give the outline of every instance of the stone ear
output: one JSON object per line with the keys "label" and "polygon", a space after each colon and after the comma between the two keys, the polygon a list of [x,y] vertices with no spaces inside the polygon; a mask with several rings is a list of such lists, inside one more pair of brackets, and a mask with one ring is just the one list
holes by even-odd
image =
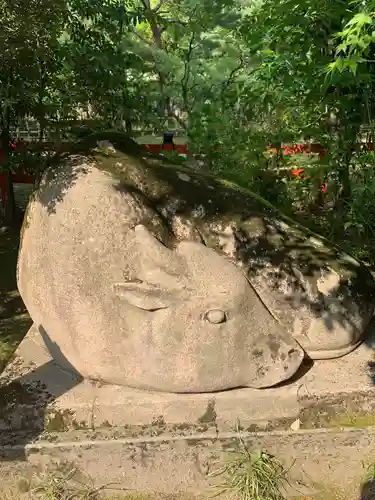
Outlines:
{"label": "stone ear", "polygon": [[[137,225],[134,229],[136,244],[140,262],[143,273],[147,277],[146,281],[150,283],[149,274],[160,274],[161,273],[170,276],[176,276],[184,274],[184,264],[182,259],[172,250],[171,250],[164,245],[143,225]],[[154,283],[153,279],[151,282]]]}
{"label": "stone ear", "polygon": [[176,253],[165,246],[151,233],[142,225],[137,225],[134,229],[137,255],[139,267],[137,273],[137,277],[140,281],[131,281],[122,283],[118,283],[114,285],[116,295],[127,301],[131,305],[140,309],[148,311],[154,311],[160,309],[165,309],[170,307],[174,299],[180,298],[180,293],[185,287],[183,276],[184,266],[183,261]]}
{"label": "stone ear", "polygon": [[126,283],[118,283],[114,285],[115,292],[117,296],[127,301],[131,305],[140,309],[148,311],[152,311],[169,308],[171,304],[168,299],[168,295],[166,292],[159,288],[144,282],[128,282]]}

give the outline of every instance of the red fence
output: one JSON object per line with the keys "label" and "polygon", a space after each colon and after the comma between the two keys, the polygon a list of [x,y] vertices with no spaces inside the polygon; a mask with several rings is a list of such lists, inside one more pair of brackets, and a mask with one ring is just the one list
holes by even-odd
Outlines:
{"label": "red fence", "polygon": [[157,153],[163,150],[167,150],[171,151],[174,150],[179,154],[187,154],[188,146],[187,144],[144,144],[145,147],[150,151],[154,153]]}

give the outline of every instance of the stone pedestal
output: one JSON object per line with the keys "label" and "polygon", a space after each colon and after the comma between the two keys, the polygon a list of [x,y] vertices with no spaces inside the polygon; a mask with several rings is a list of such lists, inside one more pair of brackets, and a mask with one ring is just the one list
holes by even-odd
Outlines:
{"label": "stone pedestal", "polygon": [[[19,347],[15,357],[1,377],[0,450],[3,467],[16,467],[24,459],[30,464],[48,465],[68,460],[77,463],[101,481],[114,481],[132,489],[164,492],[187,491],[204,491],[209,483],[207,474],[214,466],[214,462],[225,458],[229,450],[237,449],[239,433],[251,449],[262,448],[282,457],[288,465],[296,459],[298,464],[293,469],[300,473],[302,469],[317,480],[325,475],[324,468],[338,480],[340,468],[356,471],[363,458],[371,455],[375,441],[374,430],[358,428],[373,425],[375,393],[372,379],[373,343],[371,336],[354,352],[339,360],[317,362],[296,380],[277,388],[262,390],[240,389],[218,393],[188,395],[147,392],[85,380],[59,367],[52,359],[38,335],[32,329]],[[328,461],[335,461],[334,472],[327,468]]]}

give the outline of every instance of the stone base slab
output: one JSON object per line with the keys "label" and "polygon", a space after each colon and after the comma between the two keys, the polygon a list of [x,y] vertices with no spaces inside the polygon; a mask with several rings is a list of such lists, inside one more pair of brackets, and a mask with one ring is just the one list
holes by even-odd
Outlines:
{"label": "stone base slab", "polygon": [[[137,390],[119,386],[103,385],[95,381],[85,380],[59,367],[52,359],[37,331],[32,328],[19,347],[13,360],[0,377],[0,395],[2,403],[0,407],[0,429],[13,431],[25,427],[41,427],[53,430],[65,430],[69,423],[75,427],[93,429],[105,426],[170,426],[214,427],[218,432],[234,430],[241,426],[244,430],[286,428],[298,418],[302,421],[312,416],[317,408],[326,405],[345,409],[355,402],[355,410],[372,411],[371,401],[374,397],[374,360],[375,331],[369,335],[364,343],[353,352],[341,359],[318,361],[311,367],[305,366],[299,378],[275,388],[260,390],[246,388],[207,394],[171,394]],[[25,410],[32,410],[34,417],[22,418],[22,412],[14,411],[16,406]]]}
{"label": "stone base slab", "polygon": [[[284,459],[287,465],[296,460],[295,471],[308,473],[309,485],[326,477],[329,481],[347,476],[349,482],[359,477],[362,462],[375,460],[375,429],[339,429],[355,423],[356,415],[361,415],[363,425],[375,425],[375,394],[373,382],[373,334],[354,352],[338,360],[316,362],[313,366],[306,366],[298,378],[279,387],[265,390],[241,389],[209,394],[165,394],[106,385],[83,379],[59,367],[52,359],[36,332],[31,329],[0,379],[0,451],[3,467],[17,467],[23,461],[29,464],[44,464],[69,460],[83,466],[86,471],[95,478],[113,481],[135,490],[174,492],[181,490],[203,492],[210,482],[207,476],[215,461],[226,457],[229,450],[239,447],[239,433],[251,449],[258,448],[265,449]],[[335,429],[310,429],[332,423],[333,418]]]}
{"label": "stone base slab", "polygon": [[[284,459],[286,466],[296,460],[298,492],[307,486],[309,491],[322,481],[340,484],[340,478],[346,477],[345,485],[355,491],[364,463],[375,461],[375,429],[340,429],[348,426],[375,425],[375,395],[373,377],[373,334],[353,353],[337,360],[315,362],[313,366],[306,366],[297,379],[279,387],[265,390],[241,389],[209,394],[165,394],[100,384],[95,381],[83,380],[78,376],[59,367],[48,353],[33,327],[19,347],[14,358],[0,377],[0,443],[1,469],[20,470],[29,467],[72,461],[101,483],[115,482],[124,487],[140,491],[177,492],[206,492],[211,480],[208,476],[215,463],[228,457],[229,451],[239,448],[239,434],[250,449],[264,449]],[[334,425],[334,429],[310,429],[328,424]]]}

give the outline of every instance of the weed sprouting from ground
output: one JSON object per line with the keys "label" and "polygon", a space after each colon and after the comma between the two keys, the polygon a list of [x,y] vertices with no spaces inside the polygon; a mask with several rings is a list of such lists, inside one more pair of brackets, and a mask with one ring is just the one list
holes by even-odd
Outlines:
{"label": "weed sprouting from ground", "polygon": [[35,497],[45,500],[99,500],[99,490],[92,485],[77,479],[76,474],[77,470],[73,468],[66,471],[57,472],[51,475],[49,474],[44,474],[37,478],[36,484],[32,487],[31,492]]}
{"label": "weed sprouting from ground", "polygon": [[285,500],[284,492],[289,483],[287,477],[289,469],[285,468],[281,461],[264,451],[253,453],[250,452],[241,438],[239,438],[239,450],[234,452],[233,456],[216,470],[211,473],[211,477],[218,477],[222,478],[222,482],[214,487],[217,491],[215,497],[223,494],[228,495],[234,500]]}
{"label": "weed sprouting from ground", "polygon": [[88,476],[84,475],[75,467],[66,467],[52,474],[48,473],[37,476],[36,481],[30,489],[31,497],[36,499],[45,500],[99,500],[103,499],[103,492],[111,489],[111,485],[95,486],[93,479]]}

